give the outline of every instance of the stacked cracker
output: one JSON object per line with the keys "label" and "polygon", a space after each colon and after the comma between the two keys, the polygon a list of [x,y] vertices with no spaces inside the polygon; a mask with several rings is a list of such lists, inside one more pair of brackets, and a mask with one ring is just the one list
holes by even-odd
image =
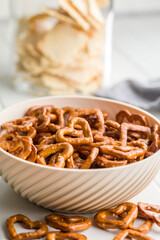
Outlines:
{"label": "stacked cracker", "polygon": [[20,72],[24,74],[26,81],[29,81],[36,86],[48,88],[50,94],[76,93],[91,94],[95,92],[100,87],[102,78],[102,66],[103,40],[104,42],[103,34],[104,20],[99,7],[106,4],[105,0],[78,0],[58,0],[59,8],[57,9],[41,7],[42,13],[34,16],[26,21],[22,18],[19,25],[17,45],[18,59],[17,67]]}

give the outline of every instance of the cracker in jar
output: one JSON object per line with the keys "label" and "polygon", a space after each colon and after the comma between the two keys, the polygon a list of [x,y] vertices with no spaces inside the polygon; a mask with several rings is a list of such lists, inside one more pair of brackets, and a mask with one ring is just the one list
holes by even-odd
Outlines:
{"label": "cracker in jar", "polygon": [[90,25],[76,9],[75,9],[70,0],[58,0],[58,3],[62,9],[68,13],[74,20],[75,18],[75,20],[80,27],[86,31],[88,31],[90,29]]}
{"label": "cracker in jar", "polygon": [[75,20],[64,11],[62,10],[64,9],[59,9],[61,8],[57,9],[53,8],[41,7],[41,10],[45,13],[54,18],[55,18],[60,21],[70,24],[77,25]]}
{"label": "cracker in jar", "polygon": [[[80,84],[84,84],[88,83],[91,79],[102,72],[102,66],[101,62],[97,60],[98,61],[92,62],[85,67],[81,68],[82,67],[72,68],[67,67],[69,66],[65,66],[58,68],[49,68],[45,70],[47,72],[53,75],[57,76],[61,78],[65,78],[79,85]],[[94,68],[94,72],[93,70]]]}
{"label": "cracker in jar", "polygon": [[85,0],[80,0],[82,1],[76,0],[70,0],[70,1],[73,6],[83,17],[84,18],[85,18],[90,25],[95,28],[98,29],[102,26],[96,22],[89,14],[88,2]]}
{"label": "cracker in jar", "polygon": [[55,63],[59,64],[63,64],[68,63],[74,61],[75,57],[79,52],[86,44],[88,40],[88,38],[86,34],[85,33],[70,25],[65,23],[60,22],[56,24],[56,25],[53,29],[44,35],[39,41],[36,46],[39,51],[45,56]]}
{"label": "cracker in jar", "polygon": [[102,26],[104,26],[105,22],[102,14],[100,10],[96,1],[97,0],[87,0],[88,2],[89,15],[99,24]]}

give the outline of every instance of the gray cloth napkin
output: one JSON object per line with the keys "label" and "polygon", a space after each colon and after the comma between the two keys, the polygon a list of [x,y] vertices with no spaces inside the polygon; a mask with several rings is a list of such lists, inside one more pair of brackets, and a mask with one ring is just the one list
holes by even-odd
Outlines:
{"label": "gray cloth napkin", "polygon": [[160,109],[160,80],[155,80],[150,82],[146,81],[130,80],[126,80],[124,81],[119,83],[109,89],[103,89],[103,88],[96,93],[96,96],[103,97],[105,97],[113,99],[132,104],[133,105],[143,108],[147,110],[152,108],[156,109]]}

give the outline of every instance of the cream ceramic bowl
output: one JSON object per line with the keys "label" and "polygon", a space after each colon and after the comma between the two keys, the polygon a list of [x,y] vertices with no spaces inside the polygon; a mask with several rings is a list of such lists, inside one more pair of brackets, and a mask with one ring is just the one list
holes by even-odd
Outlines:
{"label": "cream ceramic bowl", "polygon": [[[0,149],[0,174],[6,183],[7,182],[14,190],[14,191],[30,201],[46,208],[63,212],[94,212],[98,210],[110,207],[128,200],[130,199],[143,190],[152,180],[160,169],[160,150],[150,157],[145,160],[125,166],[105,169],[79,170],[67,169],[59,169],[32,163],[13,156]],[[107,111],[112,119],[119,110],[123,109],[127,109],[131,111],[131,113],[141,113],[146,116],[149,124],[160,123],[157,119],[148,113],[142,110],[126,104],[106,99],[91,97],[64,97],[50,97],[35,99],[23,102],[8,108],[0,112],[0,125],[7,121],[21,117],[29,107],[36,105],[45,105],[52,104],[58,107],[70,106],[74,107],[95,108],[99,108]]]}

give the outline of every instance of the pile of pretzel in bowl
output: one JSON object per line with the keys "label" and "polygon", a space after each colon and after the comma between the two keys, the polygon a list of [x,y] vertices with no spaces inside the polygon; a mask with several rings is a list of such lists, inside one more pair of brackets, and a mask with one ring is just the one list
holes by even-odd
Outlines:
{"label": "pile of pretzel in bowl", "polygon": [[122,110],[117,113],[114,120],[108,120],[109,115],[108,112],[97,109],[71,108],[73,107],[57,108],[51,105],[46,105],[44,106],[34,106],[29,109],[22,118],[4,123],[1,127],[0,147],[11,154],[28,161],[49,166],[61,168],[81,169],[100,168],[107,168],[121,166],[140,161],[154,154],[159,148],[159,125],[155,124],[150,127],[147,122],[147,119],[142,114],[132,114],[127,110]]}

